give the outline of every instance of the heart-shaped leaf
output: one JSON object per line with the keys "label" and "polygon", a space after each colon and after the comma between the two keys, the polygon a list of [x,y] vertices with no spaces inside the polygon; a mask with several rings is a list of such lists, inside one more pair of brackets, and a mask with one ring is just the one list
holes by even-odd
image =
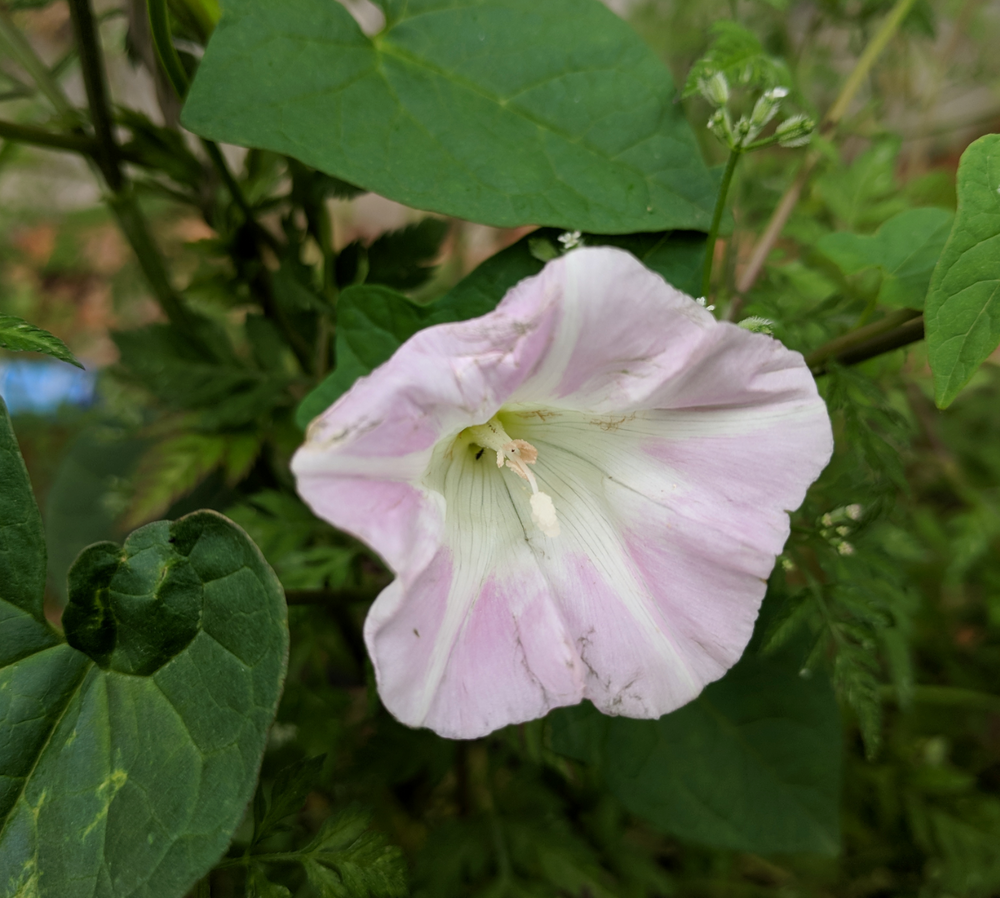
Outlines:
{"label": "heart-shaped leaf", "polygon": [[122,548],[103,542],[84,551],[70,571],[70,603],[64,615],[66,642],[45,620],[42,605],[46,561],[41,523],[5,408],[0,400],[0,742],[0,894],[52,898],[72,896],[180,898],[223,854],[250,798],[283,680],[287,654],[286,607],[279,583],[257,549],[239,528],[215,512],[198,512],[176,521],[150,524],[133,533]]}
{"label": "heart-shaped leaf", "polygon": [[412,206],[499,226],[542,224],[612,233],[680,228],[708,229],[716,190],[674,96],[670,74],[633,30],[597,0],[414,0],[388,8],[388,26],[372,39],[365,35],[342,5],[332,0],[229,0],[189,93],[183,116],[185,126],[207,138],[286,153],[332,175]]}
{"label": "heart-shaped leaf", "polygon": [[941,409],[949,405],[983,362],[1000,344],[1000,134],[983,136],[968,147],[961,159],[957,177],[958,209],[953,229],[932,277],[926,304],[925,317],[929,360],[934,376],[936,402]]}

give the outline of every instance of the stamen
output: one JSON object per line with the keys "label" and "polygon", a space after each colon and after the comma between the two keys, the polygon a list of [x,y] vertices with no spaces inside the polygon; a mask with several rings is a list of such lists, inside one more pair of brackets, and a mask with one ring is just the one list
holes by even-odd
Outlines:
{"label": "stamen", "polygon": [[537,461],[538,451],[532,444],[520,439],[512,440],[506,432],[498,419],[494,417],[488,423],[467,428],[472,441],[481,446],[495,451],[498,469],[506,466],[528,483],[531,489],[530,505],[533,521],[546,536],[555,537],[559,535],[559,524],[554,504],[550,496],[539,490],[535,474],[527,467]]}

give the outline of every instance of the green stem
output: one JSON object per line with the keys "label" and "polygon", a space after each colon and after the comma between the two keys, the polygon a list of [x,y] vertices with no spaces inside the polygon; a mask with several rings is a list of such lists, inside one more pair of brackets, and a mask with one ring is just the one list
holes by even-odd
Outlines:
{"label": "green stem", "polygon": [[78,111],[74,109],[47,67],[39,58],[21,32],[15,25],[4,7],[0,4],[0,47],[22,67],[58,113],[74,118],[79,118]]}
{"label": "green stem", "polygon": [[[877,321],[851,331],[828,342],[807,356],[805,362],[816,373],[822,372],[828,360],[836,360],[843,364],[854,364],[921,338],[923,334],[923,322],[921,314],[914,310],[905,309],[890,313]],[[911,337],[899,343],[898,337]]]}
{"label": "green stem", "polygon": [[184,100],[189,86],[189,79],[174,45],[171,37],[166,0],[148,0],[148,12],[153,44],[163,69],[179,98]]}
{"label": "green stem", "polygon": [[702,284],[702,296],[707,300],[710,289],[715,246],[728,192],[739,156],[742,152],[740,148],[732,148],[730,153],[720,186],[706,245]]}
{"label": "green stem", "polygon": [[126,185],[109,197],[107,201],[134,253],[159,305],[172,323],[193,336],[194,330],[190,316],[180,297],[172,286],[165,264],[153,239],[144,215],[130,186]]}
{"label": "green stem", "polygon": [[[1000,715],[1000,696],[967,689],[929,685],[917,685],[912,688],[912,698],[915,703],[982,711]],[[899,691],[895,686],[887,685],[880,688],[881,697],[885,700],[899,700]]]}
{"label": "green stem", "polygon": [[69,9],[73,22],[73,30],[76,34],[76,44],[80,52],[80,68],[83,75],[83,86],[87,93],[87,104],[90,108],[90,117],[99,146],[95,159],[109,187],[116,193],[125,186],[111,119],[111,106],[108,102],[108,89],[104,79],[104,67],[101,57],[101,48],[97,41],[97,31],[89,0],[69,0]]}
{"label": "green stem", "polygon": [[191,318],[180,297],[171,284],[166,267],[153,239],[148,225],[132,189],[121,168],[121,153],[115,139],[102,57],[89,0],[68,0],[79,52],[84,83],[97,144],[94,157],[111,194],[107,201],[134,252],[159,304],[170,321],[200,343]]}
{"label": "green stem", "polygon": [[41,128],[0,120],[0,139],[18,142],[46,148],[70,151],[91,157],[98,151],[98,143],[91,138],[80,135],[55,133]]}

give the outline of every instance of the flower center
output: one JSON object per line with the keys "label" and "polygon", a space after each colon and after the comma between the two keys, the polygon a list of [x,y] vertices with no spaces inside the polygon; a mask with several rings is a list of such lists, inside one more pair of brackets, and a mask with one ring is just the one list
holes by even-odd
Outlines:
{"label": "flower center", "polygon": [[511,439],[496,416],[486,423],[466,428],[472,442],[482,447],[496,452],[496,458],[498,469],[506,466],[530,485],[531,491],[530,503],[532,519],[545,536],[554,537],[559,536],[559,524],[552,498],[544,492],[539,490],[535,475],[528,466],[534,464],[538,457],[538,450],[526,441],[519,439]]}

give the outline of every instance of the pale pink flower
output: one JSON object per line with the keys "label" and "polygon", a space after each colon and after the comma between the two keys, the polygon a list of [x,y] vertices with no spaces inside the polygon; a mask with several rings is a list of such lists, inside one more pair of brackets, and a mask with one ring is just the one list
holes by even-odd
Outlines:
{"label": "pale pink flower", "polygon": [[364,630],[383,703],[400,721],[455,738],[471,738],[588,698],[604,713],[654,719],[688,702],[735,663],[749,640],[768,576],[789,534],[788,511],[797,508],[833,451],[829,417],[802,357],[769,337],[721,321],[621,250],[583,247],[549,263],[541,273],[516,285],[495,310],[481,318],[424,329],[314,421],[292,465],[301,495],[319,516],[370,544],[397,576],[371,607]]}

